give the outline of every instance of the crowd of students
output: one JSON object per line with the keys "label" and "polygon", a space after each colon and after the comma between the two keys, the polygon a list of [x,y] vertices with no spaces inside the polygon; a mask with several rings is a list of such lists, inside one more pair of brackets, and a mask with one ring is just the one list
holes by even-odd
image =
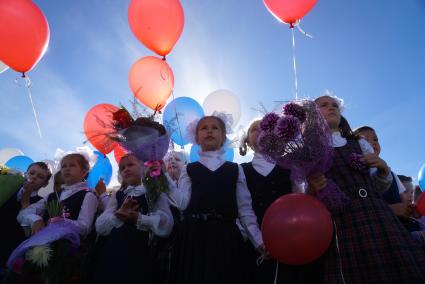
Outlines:
{"label": "crowd of students", "polygon": [[[142,180],[145,173],[144,162],[131,153],[120,159],[118,173],[121,187],[108,196],[106,187],[101,181],[94,190],[89,190],[85,178],[90,170],[89,163],[83,155],[77,153],[66,155],[60,162],[60,172],[54,175],[55,191],[43,198],[37,195],[38,190],[47,185],[52,174],[45,163],[39,162],[30,165],[21,188],[0,207],[0,216],[4,230],[1,243],[0,258],[3,283],[43,283],[46,269],[34,270],[28,269],[10,256],[18,246],[39,234],[58,219],[51,214],[51,205],[55,200],[61,207],[61,222],[70,222],[80,237],[77,248],[70,246],[70,242],[60,236],[48,243],[53,249],[48,256],[58,270],[65,272],[56,278],[56,283],[179,283],[184,284],[219,283],[405,283],[425,283],[425,255],[422,228],[414,206],[412,179],[395,174],[379,155],[381,150],[377,134],[371,126],[362,126],[353,131],[348,122],[341,114],[341,102],[338,98],[326,95],[314,100],[332,132],[333,164],[324,175],[308,176],[304,184],[291,181],[289,170],[278,166],[262,155],[257,146],[260,120],[252,121],[240,151],[243,156],[249,148],[254,152],[253,161],[239,165],[225,160],[223,146],[226,139],[226,125],[218,116],[206,116],[198,121],[195,131],[196,142],[201,148],[199,162],[186,163],[184,153],[170,151],[158,167],[166,172],[169,190],[152,197]],[[335,228],[333,241],[326,253],[314,262],[299,266],[287,265],[271,258],[264,244],[260,230],[265,211],[280,196],[294,192],[302,192],[314,196],[326,186],[328,180],[332,180],[350,200],[343,210],[331,213]],[[357,153],[369,170],[363,171],[351,168],[349,158],[352,153]],[[66,250],[54,249],[64,245]],[[260,256],[265,260],[258,262]]]}

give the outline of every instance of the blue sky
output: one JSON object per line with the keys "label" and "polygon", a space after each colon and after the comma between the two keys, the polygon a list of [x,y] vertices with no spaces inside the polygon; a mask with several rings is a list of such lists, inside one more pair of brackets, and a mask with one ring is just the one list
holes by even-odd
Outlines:
{"label": "blue sky", "polygon": [[[366,124],[376,128],[381,142],[382,156],[395,172],[416,177],[420,166],[425,163],[425,122],[423,113],[425,109],[425,4],[424,0],[360,0],[354,1],[320,0],[302,22],[303,29],[314,36],[312,40],[296,32],[299,97],[315,98],[328,89],[345,100],[345,114],[353,128]],[[123,104],[128,106],[132,96],[128,83],[128,73],[132,64],[141,57],[154,54],[140,43],[130,31],[127,19],[128,0],[77,0],[69,1],[35,0],[49,21],[51,35],[48,51],[35,68],[28,74],[33,82],[32,91],[44,138],[39,139],[25,89],[16,85],[13,80],[19,75],[10,69],[0,75],[0,122],[0,149],[12,147],[21,149],[25,154],[35,160],[52,159],[56,149],[73,150],[81,145],[86,138],[82,132],[83,119],[89,108],[100,103]],[[174,72],[175,80],[174,96],[190,96],[201,104],[207,95],[217,89],[228,89],[238,96],[242,105],[241,125],[246,126],[257,114],[253,109],[261,101],[270,111],[275,105],[274,101],[286,101],[294,98],[291,35],[289,27],[280,23],[270,14],[260,0],[181,0],[186,18],[182,35],[167,60]],[[243,161],[238,156],[235,161]]]}

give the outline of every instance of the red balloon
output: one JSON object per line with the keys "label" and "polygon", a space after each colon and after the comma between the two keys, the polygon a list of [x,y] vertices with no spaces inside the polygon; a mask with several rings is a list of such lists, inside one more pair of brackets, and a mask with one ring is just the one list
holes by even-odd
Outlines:
{"label": "red balloon", "polygon": [[129,25],[135,35],[145,46],[161,56],[167,55],[172,49],[179,38],[182,32],[184,24],[184,16],[182,7],[179,0],[132,0],[129,7],[128,14]]}
{"label": "red balloon", "polygon": [[333,225],[330,213],[327,209],[320,201],[313,197],[305,194],[295,193],[285,195],[273,202],[267,210],[262,221],[262,234],[265,245],[271,256],[280,261],[292,265],[301,265],[312,262],[321,256],[328,248],[333,236]]}
{"label": "red balloon", "polygon": [[416,210],[421,216],[425,216],[425,194],[423,193],[421,193],[416,201]]}
{"label": "red balloon", "polygon": [[154,110],[161,110],[165,105],[167,100],[170,96],[174,85],[174,76],[172,71],[168,64],[165,61],[153,56],[148,56],[140,59],[132,65],[129,76],[129,82],[131,90],[138,100],[148,107]]}
{"label": "red balloon", "polygon": [[286,23],[290,24],[291,26],[307,14],[313,7],[316,4],[317,0],[263,0],[265,5],[271,14],[279,20]]}
{"label": "red balloon", "polygon": [[0,0],[0,60],[16,71],[21,72],[26,72],[32,69],[42,57],[47,49],[49,41],[49,28],[47,20],[41,10],[30,0]]}
{"label": "red balloon", "polygon": [[84,120],[84,132],[89,142],[100,152],[106,155],[112,151],[116,147],[117,143],[110,138],[109,134],[114,133],[113,121],[112,116],[113,112],[117,111],[119,108],[113,105],[109,104],[98,104],[90,109],[87,113]]}
{"label": "red balloon", "polygon": [[124,148],[118,144],[117,145],[114,149],[114,156],[117,163],[119,164],[120,161],[122,157],[128,153],[128,151]]}

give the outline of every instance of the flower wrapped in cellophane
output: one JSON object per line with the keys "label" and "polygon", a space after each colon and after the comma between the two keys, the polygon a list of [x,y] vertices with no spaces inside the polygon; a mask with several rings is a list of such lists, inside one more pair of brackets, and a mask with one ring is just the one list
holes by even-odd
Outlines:
{"label": "flower wrapped in cellophane", "polygon": [[[327,123],[321,114],[314,101],[306,100],[287,103],[283,107],[282,114],[270,113],[265,115],[260,124],[260,131],[257,142],[258,150],[270,161],[278,165],[291,171],[291,179],[297,183],[303,183],[308,176],[319,176],[324,174],[331,166],[333,149],[332,142],[332,135]],[[329,210],[334,211],[341,209],[350,199],[339,189],[335,183],[328,179],[326,187],[314,195],[325,204]]]}

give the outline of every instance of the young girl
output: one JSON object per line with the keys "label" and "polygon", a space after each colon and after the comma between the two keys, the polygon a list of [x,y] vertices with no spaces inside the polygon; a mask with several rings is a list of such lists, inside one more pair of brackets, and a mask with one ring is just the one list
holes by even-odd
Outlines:
{"label": "young girl", "polygon": [[113,193],[105,210],[96,221],[96,229],[99,235],[105,236],[96,261],[93,283],[158,283],[157,279],[161,275],[153,275],[153,264],[150,253],[151,232],[158,236],[165,237],[169,235],[173,226],[173,219],[169,207],[168,201],[165,195],[161,194],[152,206],[149,206],[146,188],[141,184],[143,167],[140,161],[134,156],[130,154],[121,158],[119,165],[119,174],[122,180],[121,189]]}
{"label": "young girl", "polygon": [[[240,154],[245,155],[249,146],[254,152],[254,156],[251,162],[241,164],[246,178],[248,187],[252,197],[252,205],[260,226],[267,208],[277,199],[283,195],[295,192],[302,192],[302,186],[294,183],[290,180],[290,171],[282,168],[266,160],[257,150],[256,146],[261,120],[254,120],[248,129],[247,134],[240,149]],[[291,266],[281,263],[276,264],[276,260],[266,259],[256,266],[256,261],[260,255],[254,249],[248,249],[247,262],[247,267],[251,274],[251,279],[252,283],[273,283],[277,272],[278,273],[275,283],[320,283],[319,266],[319,262],[307,265],[299,266]]]}
{"label": "young girl", "polygon": [[172,272],[173,283],[197,284],[208,283],[246,283],[247,279],[243,277],[242,256],[243,240],[235,219],[240,218],[243,225],[247,228],[254,246],[259,249],[263,248],[263,243],[254,212],[251,206],[251,197],[246,185],[243,169],[235,163],[227,162],[223,159],[224,152],[222,147],[225,140],[226,131],[224,122],[220,118],[213,116],[206,116],[199,121],[196,127],[196,141],[201,147],[199,162],[190,163],[183,169],[178,188],[172,188],[170,198],[176,207],[183,211],[183,219],[178,226],[176,234],[176,250],[173,257]]}
{"label": "young girl", "polygon": [[[23,280],[27,277],[32,278],[40,276],[50,283],[63,283],[70,281],[69,283],[74,283],[80,281],[80,264],[85,256],[87,247],[84,242],[84,238],[90,233],[97,207],[97,200],[96,196],[87,190],[87,183],[84,181],[90,169],[89,164],[84,156],[74,152],[63,157],[60,163],[63,183],[60,190],[51,193],[46,197],[39,201],[20,211],[17,219],[21,224],[30,226],[32,230],[32,235],[37,235],[26,241],[30,242],[34,240],[34,246],[45,245],[49,245],[52,250],[50,259],[39,275],[23,275]],[[63,219],[63,226],[66,226],[66,231],[59,225],[51,224]],[[61,210],[52,210],[52,204],[60,204]],[[80,244],[77,250],[70,250],[75,244]],[[70,240],[70,235],[74,236]],[[45,225],[49,225],[44,229]],[[41,239],[45,241],[40,242]]]}
{"label": "young girl", "polygon": [[25,234],[23,229],[16,219],[17,216],[21,208],[25,208],[43,198],[38,195],[38,191],[47,185],[51,175],[50,169],[48,167],[44,162],[35,162],[29,166],[25,175],[25,180],[21,188],[6,201],[0,208],[0,215],[1,221],[5,229],[0,248],[0,268],[4,266],[10,254],[21,242],[25,240]]}
{"label": "young girl", "polygon": [[[425,283],[425,256],[423,250],[415,242],[397,219],[380,195],[388,188],[391,182],[390,171],[385,162],[376,155],[366,141],[357,138],[353,135],[348,123],[340,114],[341,103],[336,97],[323,96],[316,99],[315,101],[326,121],[333,132],[333,139],[334,153],[333,164],[325,176],[313,177],[308,177],[308,191],[313,194],[324,187],[327,179],[332,179],[351,200],[341,212],[333,214],[336,233],[335,243],[333,243],[324,258],[325,264],[325,283]],[[377,169],[368,171],[362,165]]]}
{"label": "young girl", "polygon": [[186,158],[185,160],[184,152],[173,151],[169,151],[166,155],[164,159],[165,164],[168,175],[170,176],[173,181],[177,183],[180,177],[181,173],[182,170],[186,163]]}

